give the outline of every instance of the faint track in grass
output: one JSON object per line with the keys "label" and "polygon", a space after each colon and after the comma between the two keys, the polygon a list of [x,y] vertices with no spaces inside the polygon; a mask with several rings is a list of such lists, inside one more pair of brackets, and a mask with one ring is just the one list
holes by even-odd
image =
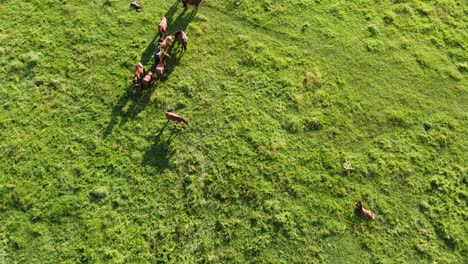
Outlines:
{"label": "faint track in grass", "polygon": [[[243,20],[238,16],[233,13],[232,14],[222,10],[215,6],[209,5],[209,3],[203,6],[211,10],[209,11],[215,12],[223,16],[223,21],[230,21],[241,25],[247,28],[251,28],[253,30],[257,33],[260,33],[270,37],[272,37],[283,42],[289,42],[294,41],[296,46],[299,46],[303,48],[308,48],[313,47],[314,44],[311,40],[310,36],[305,36],[300,33],[300,29],[298,29],[297,34],[295,34],[285,31],[281,31],[273,29],[263,25],[255,24],[247,20]],[[363,43],[364,43],[359,36],[355,36],[350,39],[354,40],[358,40]],[[318,33],[320,32],[316,32],[317,37],[325,38]],[[341,34],[337,34],[334,38],[339,38]],[[293,30],[294,31],[294,27],[288,27]],[[351,35],[346,37],[348,40]],[[267,21],[270,23],[271,19]],[[290,32],[296,32],[292,31]]]}

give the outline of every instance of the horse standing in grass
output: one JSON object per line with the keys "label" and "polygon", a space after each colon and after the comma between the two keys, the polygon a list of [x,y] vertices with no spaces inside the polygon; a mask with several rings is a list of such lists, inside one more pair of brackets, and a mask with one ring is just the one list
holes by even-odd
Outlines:
{"label": "horse standing in grass", "polygon": [[130,3],[130,6],[134,8],[137,12],[141,12],[143,7],[135,1],[134,1]]}
{"label": "horse standing in grass", "polygon": [[144,89],[148,88],[148,87],[151,82],[153,78],[153,74],[150,70],[142,80],[141,86],[143,90]]}
{"label": "horse standing in grass", "polygon": [[160,21],[158,26],[159,28],[159,32],[161,37],[165,35],[167,31],[167,18],[164,16],[163,16]]}
{"label": "horse standing in grass", "polygon": [[162,55],[162,50],[160,46],[158,45],[157,49],[155,50],[154,57],[155,61],[155,65],[158,65],[161,59]]}
{"label": "horse standing in grass", "polygon": [[194,5],[197,10],[198,8],[198,6],[201,2],[201,0],[182,0],[183,6],[185,11],[188,7],[188,5]]}
{"label": "horse standing in grass", "polygon": [[160,42],[159,46],[160,48],[165,50],[171,46],[173,41],[172,36],[168,36],[161,42]]}
{"label": "horse standing in grass", "polygon": [[175,38],[178,38],[182,46],[184,51],[187,49],[188,37],[186,35],[184,31],[177,31],[175,34]]}
{"label": "horse standing in grass", "polygon": [[165,70],[166,64],[166,59],[170,58],[170,55],[166,53],[165,53],[162,58],[158,65],[156,67],[156,71],[155,69],[156,75],[156,80],[161,80]]}
{"label": "horse standing in grass", "polygon": [[182,117],[178,116],[179,115],[174,114],[172,109],[171,109],[167,111],[166,110],[165,115],[169,122],[170,121],[174,121],[180,123],[185,123],[187,125],[189,124],[187,120]]}
{"label": "horse standing in grass", "polygon": [[367,209],[366,209],[362,206],[362,202],[360,199],[357,204],[357,209],[356,207],[357,212],[358,212],[362,215],[368,219],[374,220],[375,218],[375,214],[371,211]]}
{"label": "horse standing in grass", "polygon": [[135,67],[134,71],[134,75],[133,82],[136,87],[139,83],[144,73],[144,67],[142,63],[138,63]]}

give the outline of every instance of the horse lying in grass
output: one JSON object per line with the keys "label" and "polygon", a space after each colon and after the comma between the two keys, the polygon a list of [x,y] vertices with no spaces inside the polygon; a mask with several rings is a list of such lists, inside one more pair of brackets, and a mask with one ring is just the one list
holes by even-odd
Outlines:
{"label": "horse lying in grass", "polygon": [[367,209],[366,209],[362,206],[362,202],[360,199],[357,204],[356,211],[358,212],[362,215],[368,219],[374,220],[375,218],[375,214],[371,211]]}
{"label": "horse lying in grass", "polygon": [[188,121],[182,117],[178,116],[179,115],[174,114],[172,109],[169,109],[169,110],[165,112],[165,115],[168,120],[168,121],[172,121],[180,123],[186,123],[184,124],[188,125]]}
{"label": "horse lying in grass", "polygon": [[144,67],[142,63],[138,63],[135,67],[134,71],[134,75],[133,82],[135,86],[139,86],[138,85],[144,73]]}
{"label": "horse lying in grass", "polygon": [[184,31],[177,31],[175,34],[175,38],[179,39],[179,41],[182,46],[184,51],[187,49],[188,39],[188,38],[185,33]]}

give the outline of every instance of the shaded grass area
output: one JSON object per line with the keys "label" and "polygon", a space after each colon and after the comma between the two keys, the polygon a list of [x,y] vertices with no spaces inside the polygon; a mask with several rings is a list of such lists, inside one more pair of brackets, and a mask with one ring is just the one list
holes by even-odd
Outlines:
{"label": "shaded grass area", "polygon": [[[467,6],[459,1],[337,1],[331,4],[325,1],[204,1],[197,12],[183,10],[178,1],[145,1],[143,13],[132,12],[125,1],[10,1],[0,3],[0,152],[0,222],[0,260],[7,262],[111,262],[115,263],[166,262],[289,262],[463,262],[467,246],[467,142],[466,19]],[[169,31],[186,30],[190,43],[185,54],[175,45],[165,78],[141,94],[130,89],[133,66],[140,60],[149,70],[153,65],[152,55],[157,42],[157,23],[162,15],[169,17]],[[354,215],[354,205],[359,198],[378,215],[373,223]],[[163,112],[170,107],[191,121],[187,128],[166,122]]]}

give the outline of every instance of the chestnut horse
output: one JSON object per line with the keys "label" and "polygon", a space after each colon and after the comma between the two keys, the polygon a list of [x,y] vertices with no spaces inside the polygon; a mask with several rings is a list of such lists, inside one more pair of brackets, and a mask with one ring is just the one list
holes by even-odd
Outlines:
{"label": "chestnut horse", "polygon": [[194,5],[197,10],[198,6],[201,2],[201,0],[182,0],[183,6],[185,11],[188,7],[188,5]]}
{"label": "chestnut horse", "polygon": [[182,122],[186,124],[187,125],[189,124],[187,120],[182,117],[178,116],[179,115],[174,114],[172,109],[171,109],[167,111],[166,110],[165,115],[168,120],[168,122],[170,121],[174,121],[180,123]]}
{"label": "chestnut horse", "polygon": [[160,42],[159,46],[160,48],[165,50],[171,46],[173,41],[172,38],[172,36],[168,36],[161,42]]}
{"label": "chestnut horse", "polygon": [[186,35],[184,31],[177,31],[175,34],[175,38],[178,38],[182,46],[184,51],[187,49],[188,37]]}
{"label": "chestnut horse", "polygon": [[134,75],[133,82],[136,87],[139,83],[144,73],[144,67],[142,63],[138,63],[135,67],[134,71]]}
{"label": "chestnut horse", "polygon": [[162,58],[158,65],[156,67],[156,71],[155,69],[156,75],[157,75],[156,80],[161,80],[165,70],[166,64],[166,59],[171,57],[170,56],[170,55],[166,53],[165,53]]}
{"label": "chestnut horse", "polygon": [[142,89],[144,89],[148,88],[148,87],[151,82],[153,78],[153,73],[150,71],[149,71],[146,76],[142,79],[142,83],[141,85]]}
{"label": "chestnut horse", "polygon": [[164,15],[160,20],[158,27],[159,25],[159,32],[161,37],[165,35],[167,30],[167,19]]}
{"label": "chestnut horse", "polygon": [[371,211],[367,209],[366,209],[362,206],[362,202],[360,199],[357,204],[357,209],[356,207],[357,212],[358,212],[362,215],[368,219],[374,220],[375,218],[375,214]]}

